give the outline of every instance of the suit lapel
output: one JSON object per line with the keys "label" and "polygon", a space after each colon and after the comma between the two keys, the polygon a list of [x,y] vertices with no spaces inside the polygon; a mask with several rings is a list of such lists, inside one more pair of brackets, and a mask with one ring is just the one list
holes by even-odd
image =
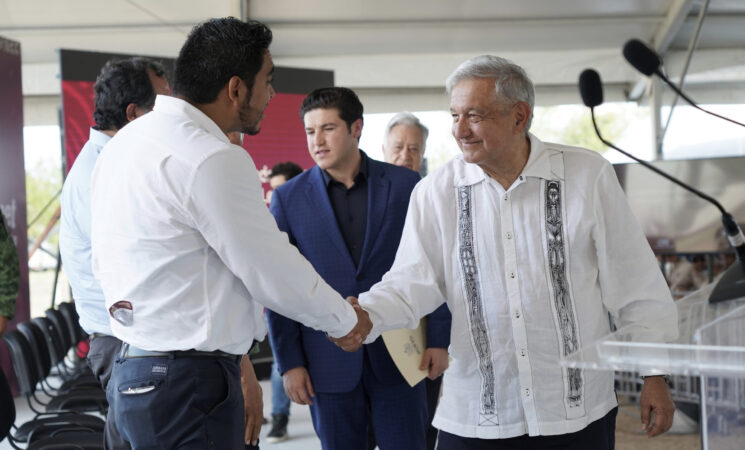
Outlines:
{"label": "suit lapel", "polygon": [[327,189],[325,185],[320,167],[316,166],[311,169],[311,180],[306,191],[308,197],[309,203],[313,207],[315,212],[323,223],[323,227],[339,253],[345,258],[350,266],[354,267],[354,262],[345,243],[337,222],[328,195]]}
{"label": "suit lapel", "polygon": [[357,272],[359,275],[364,267],[375,244],[376,238],[385,219],[386,214],[391,183],[383,169],[383,165],[372,159],[368,159],[369,163],[368,168],[368,203],[367,220],[363,250]]}

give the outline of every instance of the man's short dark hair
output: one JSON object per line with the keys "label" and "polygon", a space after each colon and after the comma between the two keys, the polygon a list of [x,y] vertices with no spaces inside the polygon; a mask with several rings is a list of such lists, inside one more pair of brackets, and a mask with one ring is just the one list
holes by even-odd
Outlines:
{"label": "man's short dark hair", "polygon": [[175,73],[173,87],[174,94],[182,96],[197,104],[206,104],[214,101],[218,94],[233,76],[239,76],[251,90],[256,75],[261,69],[265,54],[272,40],[272,32],[267,26],[260,22],[252,20],[244,21],[231,17],[226,18],[211,19],[194,27],[190,33],[180,52],[175,64]]}
{"label": "man's short dark hair", "polygon": [[281,175],[284,176],[286,181],[287,181],[303,172],[303,169],[297,164],[290,161],[278,163],[272,167],[269,177],[270,178]]}
{"label": "man's short dark hair", "polygon": [[302,120],[306,113],[312,110],[319,109],[337,109],[340,117],[344,121],[351,132],[351,125],[358,119],[362,119],[363,115],[363,106],[355,92],[350,89],[342,87],[329,87],[314,90],[303,100],[300,111],[300,116]]}
{"label": "man's short dark hair", "polygon": [[110,60],[103,67],[94,85],[95,101],[94,115],[95,129],[101,130],[119,130],[128,123],[126,112],[127,106],[132,103],[144,109],[152,109],[156,95],[148,72],[152,71],[156,76],[166,78],[164,66],[159,62],[141,57],[134,57],[129,59],[119,60]]}

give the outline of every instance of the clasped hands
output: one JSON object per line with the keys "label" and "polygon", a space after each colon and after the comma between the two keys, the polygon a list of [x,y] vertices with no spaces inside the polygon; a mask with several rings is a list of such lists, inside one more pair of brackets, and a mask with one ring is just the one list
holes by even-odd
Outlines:
{"label": "clasped hands", "polygon": [[333,338],[329,336],[330,340],[345,351],[352,352],[356,351],[359,349],[370,332],[372,328],[372,323],[367,312],[360,306],[357,298],[349,296],[346,300],[354,307],[358,320],[355,326],[347,335],[340,338]]}

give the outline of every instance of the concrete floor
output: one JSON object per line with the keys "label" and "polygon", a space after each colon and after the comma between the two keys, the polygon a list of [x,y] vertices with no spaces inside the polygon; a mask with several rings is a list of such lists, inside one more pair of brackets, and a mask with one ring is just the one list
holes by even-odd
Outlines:
{"label": "concrete floor", "polygon": [[[622,406],[617,421],[616,450],[661,450],[665,449],[686,450],[697,450],[701,448],[698,434],[667,434],[650,440],[644,435],[638,432],[639,423],[638,410],[635,405]],[[314,432],[308,407],[293,404],[291,408],[291,415],[288,429],[289,439],[283,442],[272,444],[263,441],[272,424],[264,425],[261,436],[262,440],[260,447],[264,450],[321,450],[321,445]],[[22,423],[32,417],[32,413],[29,409],[25,399],[17,398],[15,403],[18,417],[16,423]],[[265,416],[269,418],[271,414],[270,382],[266,380],[261,382],[263,391]],[[13,448],[4,440],[0,445],[0,450],[4,450]]]}

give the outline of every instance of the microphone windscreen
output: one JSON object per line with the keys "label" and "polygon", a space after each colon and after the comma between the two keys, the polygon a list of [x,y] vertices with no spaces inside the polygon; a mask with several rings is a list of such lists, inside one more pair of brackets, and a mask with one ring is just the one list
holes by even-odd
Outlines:
{"label": "microphone windscreen", "polygon": [[657,53],[652,50],[646,45],[638,39],[631,39],[624,45],[623,54],[626,60],[641,73],[647,76],[657,73],[661,64],[661,60]]}
{"label": "microphone windscreen", "polygon": [[601,80],[599,75],[594,69],[586,69],[580,74],[579,81],[579,89],[584,104],[588,107],[594,107],[603,103],[603,90]]}

